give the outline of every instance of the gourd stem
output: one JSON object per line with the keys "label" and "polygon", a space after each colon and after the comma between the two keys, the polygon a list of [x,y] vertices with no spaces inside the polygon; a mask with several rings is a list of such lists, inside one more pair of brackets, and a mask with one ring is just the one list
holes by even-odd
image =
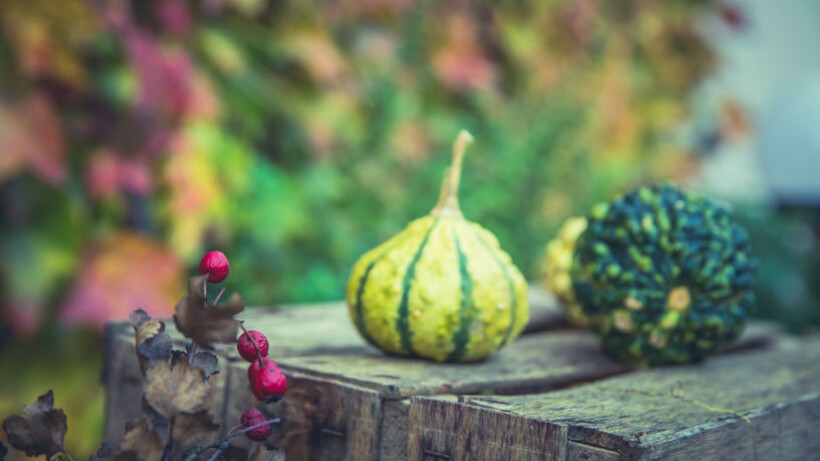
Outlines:
{"label": "gourd stem", "polygon": [[467,148],[474,140],[473,136],[465,130],[461,130],[453,146],[453,158],[451,166],[446,170],[442,184],[439,200],[431,214],[437,216],[451,216],[462,217],[457,197],[460,180],[463,158]]}

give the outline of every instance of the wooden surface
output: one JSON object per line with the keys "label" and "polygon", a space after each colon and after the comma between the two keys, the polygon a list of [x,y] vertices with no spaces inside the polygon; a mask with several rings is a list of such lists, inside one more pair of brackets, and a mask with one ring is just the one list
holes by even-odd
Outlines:
{"label": "wooden surface", "polygon": [[[438,364],[416,359],[389,357],[364,343],[350,323],[345,306],[339,303],[293,308],[250,309],[240,315],[249,328],[265,332],[270,342],[270,355],[278,362],[289,378],[289,390],[283,402],[261,406],[249,391],[246,374],[248,364],[238,357],[233,347],[218,348],[222,372],[214,377],[212,413],[225,432],[236,423],[244,410],[256,405],[271,416],[282,416],[283,424],[275,429],[272,440],[288,450],[288,460],[379,460],[405,459],[409,451],[420,449],[419,440],[411,437],[411,409],[417,413],[425,401],[444,411],[461,395],[491,395],[497,397],[581,388],[615,375],[632,376],[628,369],[603,355],[591,333],[570,329],[552,297],[534,288],[529,294],[533,312],[526,334],[487,360],[473,364]],[[427,432],[435,446],[458,448],[474,459],[526,459],[526,453],[539,453],[535,459],[613,459],[613,449],[570,439],[565,428],[547,425],[525,414],[508,420],[509,412],[470,403],[463,412],[441,420],[442,428]],[[117,438],[127,420],[139,414],[141,390],[131,326],[121,322],[108,325],[104,379],[107,388],[106,439]],[[778,329],[767,323],[752,323],[727,359],[766,347],[780,334]],[[506,439],[486,446],[466,441],[464,433],[479,438],[479,429],[487,424],[502,428]],[[239,459],[251,443],[240,437],[230,455]],[[180,345],[185,342],[169,323],[168,331]],[[413,459],[441,459],[421,448],[423,457]],[[423,396],[442,398],[423,400]]]}
{"label": "wooden surface", "polygon": [[[282,365],[289,377],[300,368],[308,370],[312,367],[297,360],[290,369],[286,358],[320,356],[316,364],[334,363],[333,356],[345,361],[357,357],[404,362],[398,359],[388,359],[378,350],[367,344],[356,331],[349,319],[346,305],[341,302],[314,305],[302,305],[266,308],[248,308],[238,317],[245,321],[247,328],[264,332],[269,339],[270,355]],[[106,338],[104,368],[102,376],[106,389],[106,421],[104,435],[106,440],[118,438],[129,420],[140,415],[141,380],[135,353],[133,328],[127,321],[108,323],[105,334]],[[233,427],[244,410],[258,403],[247,390],[246,363],[241,359],[233,346],[217,346],[216,352],[220,359],[222,373],[213,377],[221,389],[226,381],[233,383],[228,387],[238,390],[222,398],[231,400],[224,404],[220,402],[212,408],[215,420],[225,428]],[[526,329],[530,331],[564,327],[566,323],[563,313],[553,297],[542,290],[531,289],[529,295],[531,307],[531,320]],[[186,341],[175,328],[172,320],[165,320],[166,330],[179,347],[183,348]],[[296,395],[304,395],[290,380],[289,401],[299,401]],[[378,379],[370,367],[357,376]],[[357,381],[353,379],[348,382],[355,386]],[[423,362],[426,367],[430,362]]]}
{"label": "wooden surface", "polygon": [[[600,353],[596,339],[588,332],[576,330],[564,330],[527,334],[485,361],[473,364],[437,364],[422,360],[383,356],[378,350],[359,355],[292,356],[278,361],[290,380],[288,394],[282,405],[287,409],[277,414],[289,422],[274,435],[273,440],[288,449],[294,459],[324,460],[359,459],[363,460],[390,459],[389,453],[407,453],[406,427],[409,423],[409,407],[401,411],[410,396],[465,394],[521,394],[559,389],[626,372],[628,369]],[[232,376],[241,376],[234,389],[246,388],[243,394],[234,390],[232,399],[243,402],[233,407],[225,419],[236,421],[243,411],[256,403],[242,377],[248,365],[243,361],[231,362]],[[754,324],[735,348],[744,349],[769,342],[778,331],[769,324]],[[375,409],[376,426],[348,423],[362,417],[351,413],[351,407],[343,408],[338,403],[346,398],[355,399],[364,405]],[[346,440],[355,440],[373,439],[372,446],[380,446],[378,451],[359,451],[355,457],[336,445]],[[299,434],[319,434],[312,439],[299,438]],[[345,435],[335,438],[327,436],[333,433]],[[321,398],[324,404],[316,404],[316,398]],[[391,416],[389,409],[396,409]]]}
{"label": "wooden surface", "polygon": [[[411,402],[409,460],[429,459],[424,452],[437,452],[456,460],[481,459],[518,459],[525,460],[556,459],[647,460],[805,460],[820,457],[820,439],[817,428],[820,417],[820,337],[805,341],[783,340],[773,346],[713,358],[702,364],[635,372],[560,391],[523,396],[474,396],[414,397]],[[510,428],[553,435],[546,445],[542,439],[509,437]],[[488,423],[478,427],[469,425],[478,417]],[[521,429],[521,420],[529,423]]]}

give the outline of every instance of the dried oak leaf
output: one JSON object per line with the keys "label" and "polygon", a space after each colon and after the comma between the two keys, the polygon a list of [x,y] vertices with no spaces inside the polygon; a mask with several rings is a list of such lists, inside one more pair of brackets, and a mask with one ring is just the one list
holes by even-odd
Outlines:
{"label": "dried oak leaf", "polygon": [[151,318],[143,309],[138,309],[130,314],[129,319],[135,330],[136,347],[141,369],[143,373],[156,361],[166,361],[170,358],[172,349],[172,342],[170,337],[165,331],[165,326],[163,322]]}
{"label": "dried oak leaf", "polygon": [[142,418],[130,421],[126,425],[125,432],[123,438],[120,442],[113,459],[115,461],[159,461],[162,457],[164,450],[164,445],[157,432],[146,419]]}
{"label": "dried oak leaf", "polygon": [[206,308],[206,300],[202,294],[203,277],[192,277],[189,281],[188,295],[182,298],[177,305],[175,310],[174,319],[177,329],[184,335],[200,346],[212,350],[212,343],[231,343],[236,341],[237,331],[240,323],[233,317],[244,309],[244,305],[239,295],[235,293],[229,299],[225,306],[209,304]]}
{"label": "dried oak leaf", "polygon": [[272,449],[267,447],[263,445],[260,445],[252,452],[247,461],[285,461],[286,455],[284,449]]}
{"label": "dried oak leaf", "polygon": [[188,343],[186,347],[187,353],[187,358],[191,366],[202,370],[206,378],[208,378],[212,375],[219,372],[220,370],[217,356],[208,351],[194,351],[193,343]]}
{"label": "dried oak leaf", "polygon": [[169,362],[155,362],[146,372],[144,383],[144,397],[153,409],[158,413],[169,420],[180,413],[195,413],[203,409],[209,390],[208,382],[202,370],[190,366],[187,360],[180,359]]}
{"label": "dried oak leaf", "polygon": [[89,461],[108,461],[113,459],[115,452],[116,454],[117,445],[115,442],[109,441],[104,441],[102,445],[95,455],[91,455],[89,458]]}
{"label": "dried oak leaf", "polygon": [[63,451],[63,442],[67,427],[67,422],[65,414],[62,410],[53,408],[54,400],[53,391],[49,390],[46,394],[40,395],[35,403],[24,406],[22,410],[22,415],[12,415],[3,422],[2,426],[6,433],[9,444],[16,449],[24,452],[29,456],[35,456],[44,455],[48,458],[59,452]]}
{"label": "dried oak leaf", "polygon": [[199,444],[204,445],[213,442],[219,431],[220,425],[213,423],[210,413],[205,409],[193,414],[187,414],[183,413],[176,416],[173,423],[173,433],[177,446],[185,447]]}
{"label": "dried oak leaf", "polygon": [[162,415],[153,408],[150,405],[144,396],[142,399],[142,409],[143,415],[147,418],[147,422],[151,424],[149,427],[156,431],[160,439],[164,441],[167,437],[170,424],[169,419]]}

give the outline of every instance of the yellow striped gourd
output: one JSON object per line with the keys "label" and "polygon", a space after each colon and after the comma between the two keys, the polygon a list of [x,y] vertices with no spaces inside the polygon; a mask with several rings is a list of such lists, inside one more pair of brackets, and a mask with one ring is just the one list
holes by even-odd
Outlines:
{"label": "yellow striped gourd", "polygon": [[391,354],[421,357],[439,361],[459,362],[479,360],[488,356],[515,338],[527,324],[529,316],[526,281],[492,233],[477,224],[464,219],[459,207],[457,196],[463,155],[473,136],[463,130],[454,144],[452,165],[445,174],[439,201],[430,214],[413,221],[400,233],[362,256],[354,266],[348,283],[346,296],[352,321],[364,338],[374,345]]}

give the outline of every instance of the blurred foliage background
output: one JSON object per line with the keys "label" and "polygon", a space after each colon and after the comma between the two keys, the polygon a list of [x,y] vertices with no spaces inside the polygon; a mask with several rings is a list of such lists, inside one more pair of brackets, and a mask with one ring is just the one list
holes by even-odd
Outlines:
{"label": "blurred foliage background", "polygon": [[[743,12],[708,0],[528,0],[496,4],[488,1],[360,0],[290,2],[253,0],[0,0],[0,407],[3,417],[51,387],[69,416],[69,450],[82,458],[99,445],[102,400],[99,379],[101,325],[140,307],[154,315],[169,315],[200,255],[211,248],[225,251],[233,266],[227,289],[241,292],[250,305],[340,299],[350,266],[360,255],[433,207],[452,141],[460,128],[469,129],[477,139],[465,162],[461,199],[465,215],[492,230],[525,274],[536,279],[541,250],[565,217],[585,213],[591,204],[642,183],[664,178],[689,183],[716,146],[749,135],[742,106],[727,99],[693,107],[692,94],[719,63],[695,26],[699,17],[715,18],[728,31],[743,29]],[[820,323],[820,309],[810,280],[820,272],[816,243],[817,213],[803,209],[781,212],[769,204],[739,203],[739,213],[752,232],[762,260],[760,313],[796,327]]]}

